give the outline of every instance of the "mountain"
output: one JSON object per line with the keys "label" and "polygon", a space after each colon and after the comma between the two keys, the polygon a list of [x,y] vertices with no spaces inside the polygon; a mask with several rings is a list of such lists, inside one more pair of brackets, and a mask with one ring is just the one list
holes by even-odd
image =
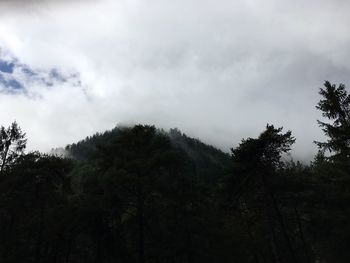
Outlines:
{"label": "mountain", "polygon": [[[194,167],[199,178],[207,183],[210,183],[215,181],[225,173],[229,163],[229,155],[214,147],[206,144],[197,139],[189,137],[177,129],[170,129],[168,132],[161,129],[156,129],[156,132],[164,136],[170,141],[173,148],[178,149],[185,153],[187,156],[195,165]],[[136,127],[126,127],[117,126],[114,129],[90,136],[79,142],[66,146],[67,155],[74,159],[81,161],[92,161],[97,158],[99,150],[113,144],[114,141],[122,136],[125,132],[127,133]]]}

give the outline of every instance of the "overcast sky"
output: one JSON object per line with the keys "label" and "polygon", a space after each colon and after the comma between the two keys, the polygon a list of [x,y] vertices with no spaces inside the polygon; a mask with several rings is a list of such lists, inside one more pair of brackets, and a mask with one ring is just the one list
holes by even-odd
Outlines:
{"label": "overcast sky", "polygon": [[256,136],[262,131],[267,123],[282,126],[292,131],[297,140],[294,151],[296,158],[310,157],[316,149],[312,142],[323,137],[316,121],[322,115],[314,108],[319,99],[318,90],[326,79],[336,83],[350,84],[350,1],[340,0],[241,0],[117,0],[85,1],[13,0],[0,2],[0,45],[3,57],[16,58],[16,62],[42,74],[54,69],[74,78],[67,77],[66,81],[48,85],[44,82],[21,77],[27,92],[0,92],[1,125],[7,125],[15,119],[28,134],[30,149],[47,150],[73,142],[99,131],[112,128],[119,123],[146,123],[165,128],[177,127],[184,132],[226,150],[230,147],[235,147],[243,137]]}

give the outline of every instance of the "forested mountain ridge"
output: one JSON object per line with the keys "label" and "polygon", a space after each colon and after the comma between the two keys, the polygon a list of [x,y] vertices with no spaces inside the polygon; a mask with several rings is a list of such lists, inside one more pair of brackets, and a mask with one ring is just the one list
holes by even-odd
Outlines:
{"label": "forested mountain ridge", "polygon": [[[210,180],[208,181],[216,180],[227,172],[230,160],[230,155],[210,145],[203,143],[199,139],[191,138],[177,129],[171,129],[167,132],[162,129],[158,129],[154,127],[156,132],[168,138],[174,148],[177,148],[183,151],[194,162],[196,171],[203,180]],[[65,153],[68,157],[80,161],[90,161],[96,158],[96,154],[100,148],[102,148],[115,140],[121,136],[123,132],[129,131],[133,127],[117,126],[113,129],[102,133],[97,133],[78,142],[66,146]]]}
{"label": "forested mountain ridge", "polygon": [[66,148],[69,159],[35,152],[25,153],[27,138],[16,122],[6,128],[0,126],[0,261],[7,263],[101,263],[119,262],[132,263],[204,263],[208,262],[277,263],[346,263],[350,261],[349,243],[350,239],[350,169],[350,96],[343,85],[338,86],[325,82],[324,88],[320,90],[321,99],[317,107],[328,120],[318,122],[329,140],[317,143],[320,149],[313,162],[308,165],[283,161],[282,156],[289,152],[295,140],[292,132],[268,124],[257,138],[246,138],[228,154],[185,135],[176,129],[166,132],[149,125],[138,125],[131,127],[119,127],[101,134],[96,134]]}

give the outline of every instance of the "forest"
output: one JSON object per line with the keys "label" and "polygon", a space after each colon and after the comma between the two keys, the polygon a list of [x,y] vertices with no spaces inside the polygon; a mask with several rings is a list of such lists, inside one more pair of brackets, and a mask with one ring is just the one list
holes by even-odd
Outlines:
{"label": "forest", "polygon": [[319,91],[319,102],[316,106],[320,114],[319,125],[325,136],[325,142],[315,142],[319,151],[309,164],[284,158],[290,151],[296,139],[291,132],[268,123],[257,138],[245,138],[228,153],[186,135],[176,128],[166,131],[151,125],[136,125],[132,127],[117,126],[112,130],[90,136],[79,142],[66,146],[64,156],[25,151],[27,140],[25,133],[16,122],[0,129],[0,263],[109,263],[113,262],[130,263],[203,263],[208,262],[269,263],[321,263],[350,262],[350,95],[343,84],[336,85],[326,81]]}

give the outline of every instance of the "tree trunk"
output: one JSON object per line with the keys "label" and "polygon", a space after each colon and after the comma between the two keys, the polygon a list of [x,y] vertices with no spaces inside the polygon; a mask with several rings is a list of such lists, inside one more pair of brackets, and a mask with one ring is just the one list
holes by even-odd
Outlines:
{"label": "tree trunk", "polygon": [[137,210],[138,230],[138,261],[139,263],[143,263],[145,262],[144,255],[144,208],[144,200],[142,191],[140,183],[140,175],[138,179],[137,194]]}
{"label": "tree trunk", "polygon": [[36,263],[40,263],[41,259],[41,249],[43,238],[44,219],[44,208],[43,199],[42,201],[41,199],[40,204],[41,202],[40,209],[39,226],[37,238],[36,244],[35,261]]}
{"label": "tree trunk", "polygon": [[6,148],[4,154],[2,158],[3,158],[0,172],[3,172],[6,162],[9,149],[10,144],[9,146],[7,142],[6,144]]}
{"label": "tree trunk", "polygon": [[302,227],[302,225],[301,221],[300,216],[295,203],[294,204],[294,211],[296,216],[298,227],[298,231],[300,235],[301,240],[303,244],[304,249],[305,251],[306,261],[310,263],[312,262],[309,251],[307,244]]}
{"label": "tree trunk", "polygon": [[280,225],[282,233],[282,235],[286,243],[286,245],[290,255],[290,257],[293,263],[297,263],[297,259],[293,249],[291,243],[287,230],[286,226],[283,219],[282,215],[272,191],[266,179],[264,172],[261,173],[265,195],[268,195],[272,202],[272,206],[275,211],[279,225]]}

